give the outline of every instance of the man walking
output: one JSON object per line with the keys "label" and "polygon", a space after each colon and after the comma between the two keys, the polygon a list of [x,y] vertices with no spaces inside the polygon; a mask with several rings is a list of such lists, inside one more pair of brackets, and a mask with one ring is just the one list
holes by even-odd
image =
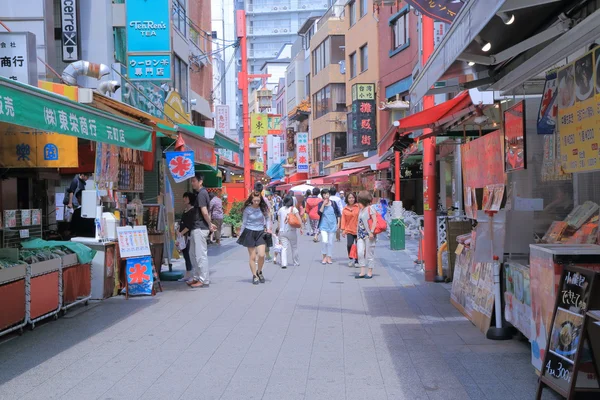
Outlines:
{"label": "man walking", "polygon": [[208,258],[207,249],[208,249],[207,242],[208,237],[211,231],[215,231],[216,227],[211,221],[209,210],[210,198],[207,190],[203,186],[203,181],[204,177],[201,173],[197,173],[191,179],[191,183],[196,195],[196,200],[194,206],[194,220],[193,227],[190,234],[190,256],[193,266],[193,274],[192,279],[188,281],[188,285],[194,288],[203,287],[208,287],[210,283]]}

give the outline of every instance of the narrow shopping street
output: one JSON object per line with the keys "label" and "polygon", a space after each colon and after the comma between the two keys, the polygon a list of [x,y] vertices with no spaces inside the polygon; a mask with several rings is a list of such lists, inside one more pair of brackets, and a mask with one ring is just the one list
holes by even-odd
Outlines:
{"label": "narrow shopping street", "polygon": [[0,399],[78,399],[355,399],[533,399],[536,379],[527,342],[491,342],[449,303],[449,285],[426,283],[407,252],[391,252],[386,238],[378,242],[378,267],[373,280],[355,280],[356,269],[347,267],[344,242],[335,244],[334,265],[320,265],[320,246],[305,236],[300,240],[301,266],[284,270],[270,263],[265,269],[266,285],[252,286],[246,262],[246,251],[229,239],[220,248],[210,247],[212,282],[209,288],[189,289],[182,283],[164,282],[164,292],[152,298],[114,298],[73,311],[57,321],[40,325],[22,336],[4,337],[0,343]]}

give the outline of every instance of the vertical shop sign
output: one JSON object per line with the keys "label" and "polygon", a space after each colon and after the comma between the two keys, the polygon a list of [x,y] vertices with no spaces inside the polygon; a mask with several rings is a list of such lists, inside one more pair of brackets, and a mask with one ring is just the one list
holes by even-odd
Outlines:
{"label": "vertical shop sign", "polygon": [[558,105],[557,101],[558,97],[558,86],[557,71],[551,71],[546,74],[546,79],[537,122],[537,133],[545,135],[553,135],[556,129],[558,110]]}
{"label": "vertical shop sign", "polygon": [[293,152],[295,149],[295,135],[296,135],[295,131],[293,127],[290,127],[286,129],[286,139],[285,137],[286,143],[286,151],[289,152]]}
{"label": "vertical shop sign", "polygon": [[170,0],[154,0],[150,2],[146,0],[126,0],[126,23],[128,60],[127,61],[129,80],[170,80],[172,67],[170,13]]}
{"label": "vertical shop sign", "polygon": [[348,117],[350,125],[348,131],[350,135],[347,147],[349,153],[368,150],[375,148],[377,144],[375,91],[375,84],[355,84],[352,88],[352,107],[351,116]]}
{"label": "vertical shop sign", "polygon": [[216,105],[215,109],[216,131],[229,136],[229,128],[230,124],[229,119],[229,105]]}
{"label": "vertical shop sign", "polygon": [[80,59],[80,54],[79,33],[78,24],[79,20],[78,15],[78,0],[60,0],[61,14],[61,35],[62,57],[63,62],[68,63],[76,61]]}
{"label": "vertical shop sign", "polygon": [[597,60],[600,55],[600,48],[586,54],[558,71],[558,112],[561,161],[563,171],[570,173],[599,170],[600,166],[600,133],[596,124],[597,107],[600,102],[600,87],[598,83],[599,77],[596,70],[598,65]]}
{"label": "vertical shop sign", "polygon": [[525,169],[527,156],[526,155],[525,124],[525,111],[524,102],[521,101],[504,112],[504,133],[505,144],[504,148],[505,158],[505,171],[510,172]]}
{"label": "vertical shop sign", "polygon": [[429,188],[429,176],[425,175],[423,178],[423,207],[424,211],[428,211],[431,210],[429,195],[428,186]]}
{"label": "vertical shop sign", "polygon": [[0,76],[16,81],[28,84],[36,87],[38,82],[37,69],[36,46],[36,39],[34,34],[29,32],[0,32]]}
{"label": "vertical shop sign", "polygon": [[309,173],[308,150],[308,132],[299,132],[296,134],[297,144],[297,172],[302,173]]}
{"label": "vertical shop sign", "polygon": [[279,135],[282,133],[281,126],[281,115],[269,114],[268,117],[268,134],[271,135]]}
{"label": "vertical shop sign", "polygon": [[259,113],[250,113],[251,123],[251,137],[258,137],[267,136],[268,132],[268,115]]}

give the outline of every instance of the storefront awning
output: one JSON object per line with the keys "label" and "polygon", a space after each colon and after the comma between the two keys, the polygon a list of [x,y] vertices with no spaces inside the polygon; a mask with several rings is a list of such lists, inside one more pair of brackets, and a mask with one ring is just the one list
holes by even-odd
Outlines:
{"label": "storefront awning", "polygon": [[290,183],[296,183],[305,182],[307,179],[308,181],[308,174],[306,173],[301,173],[297,172],[287,177],[287,182]]}
{"label": "storefront awning", "polygon": [[100,142],[143,151],[152,151],[152,128],[115,115],[75,102],[56,94],[24,84],[0,77],[0,122],[16,125],[47,132],[52,132],[69,135],[92,141]]}
{"label": "storefront awning", "polygon": [[323,168],[331,168],[335,166],[340,165],[346,162],[356,162],[361,160],[365,157],[361,155],[355,155],[347,157],[338,159],[337,159],[331,162]]}
{"label": "storefront awning", "polygon": [[422,129],[435,129],[447,123],[466,115],[475,110],[468,91],[464,91],[454,98],[436,106],[403,118],[398,121],[398,126],[392,126],[383,138],[378,144],[379,155],[386,153],[393,145],[396,139],[397,133],[404,133]]}
{"label": "storefront awning", "polygon": [[[177,129],[174,129],[162,124],[158,124],[158,127],[162,129],[172,130],[176,132],[180,132],[182,135],[186,146],[194,151],[194,160],[196,164],[204,164],[216,170],[217,164],[217,158],[214,149],[215,146],[211,140],[204,138],[203,133],[203,127],[191,125],[177,125]],[[174,142],[170,139],[165,139],[169,143],[166,145],[170,145]]]}
{"label": "storefront awning", "polygon": [[329,183],[333,184],[345,182],[349,180],[350,175],[362,172],[369,168],[364,167],[356,168],[347,170],[343,170],[323,178],[324,183]]}
{"label": "storefront awning", "polygon": [[313,186],[321,186],[325,184],[324,179],[325,178],[315,178],[307,181],[307,184]]}

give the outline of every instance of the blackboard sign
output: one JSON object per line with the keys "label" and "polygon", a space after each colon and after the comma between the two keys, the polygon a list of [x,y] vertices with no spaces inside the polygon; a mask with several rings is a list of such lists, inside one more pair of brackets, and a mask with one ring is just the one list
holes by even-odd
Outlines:
{"label": "blackboard sign", "polygon": [[[550,336],[547,341],[547,346],[538,389],[537,399],[541,398],[542,389],[547,385],[567,399],[572,398],[580,385],[577,385],[577,378],[581,376],[581,363],[596,363],[590,356],[589,346],[583,347],[586,340],[586,314],[591,305],[594,309],[599,306],[599,294],[600,286],[594,293],[594,288],[597,277],[597,273],[592,270],[570,266],[566,266],[563,271],[559,286],[552,322]],[[585,389],[589,391],[589,383],[586,382]],[[582,353],[586,353],[583,358]]]}

